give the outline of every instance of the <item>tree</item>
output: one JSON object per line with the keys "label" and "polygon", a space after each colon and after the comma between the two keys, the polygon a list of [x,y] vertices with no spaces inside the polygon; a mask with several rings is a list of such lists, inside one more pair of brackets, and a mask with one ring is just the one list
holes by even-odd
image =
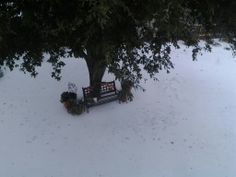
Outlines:
{"label": "tree", "polygon": [[174,67],[170,59],[171,45],[178,48],[178,41],[182,40],[188,46],[194,46],[193,53],[193,59],[195,59],[197,52],[202,49],[198,44],[201,39],[206,41],[205,49],[209,50],[214,43],[213,39],[216,38],[224,39],[231,44],[233,50],[235,50],[236,42],[235,34],[236,24],[236,15],[235,11],[236,3],[230,0],[129,0],[39,0],[35,1],[27,0],[4,0],[0,2],[0,65],[4,65],[12,69],[19,66],[24,72],[30,72],[34,77],[37,73],[35,67],[41,65],[44,52],[50,55],[48,62],[52,63],[54,69],[51,76],[60,79],[60,72],[64,64],[61,60],[62,57],[67,57],[72,56],[85,59],[89,71],[90,85],[97,89],[106,69],[115,74],[116,78],[120,80],[127,78],[137,84],[142,78],[141,69],[146,70],[152,77],[162,69],[169,70]]}

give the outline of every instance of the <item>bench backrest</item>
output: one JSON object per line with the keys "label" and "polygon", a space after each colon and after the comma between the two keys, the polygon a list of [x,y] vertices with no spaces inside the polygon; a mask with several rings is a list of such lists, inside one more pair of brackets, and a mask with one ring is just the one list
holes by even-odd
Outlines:
{"label": "bench backrest", "polygon": [[[111,93],[115,93],[116,95],[117,91],[115,84],[115,81],[110,81],[112,82],[101,82],[100,88],[100,92],[99,94],[100,96],[105,95]],[[93,90],[93,88],[91,87],[86,87],[81,89],[83,89],[83,91],[84,99],[86,100],[88,98],[92,98]]]}

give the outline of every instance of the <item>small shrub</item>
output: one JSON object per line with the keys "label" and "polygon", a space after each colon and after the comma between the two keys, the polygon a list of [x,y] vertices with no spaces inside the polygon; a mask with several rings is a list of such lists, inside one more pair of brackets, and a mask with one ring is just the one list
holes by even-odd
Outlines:
{"label": "small shrub", "polygon": [[72,92],[64,92],[61,94],[61,98],[60,100],[62,104],[63,102],[64,106],[68,112],[69,113],[74,115],[78,115],[82,114],[85,110],[85,108],[84,104],[82,100],[77,101],[77,94]]}
{"label": "small shrub", "polygon": [[69,113],[75,115],[79,115],[83,113],[84,111],[85,113],[85,107],[83,103],[77,103],[73,101],[69,100],[70,101],[64,102],[65,109],[66,108],[68,112]]}
{"label": "small shrub", "polygon": [[119,101],[122,102],[132,101],[133,99],[133,95],[131,91],[134,85],[132,81],[128,80],[125,80],[121,82],[121,87],[122,89],[119,93]]}
{"label": "small shrub", "polygon": [[0,68],[0,78],[4,76],[4,74],[2,70]]}
{"label": "small shrub", "polygon": [[63,92],[61,95],[61,99],[59,100],[63,103],[69,100],[74,100],[75,102],[77,98],[77,94],[72,92]]}

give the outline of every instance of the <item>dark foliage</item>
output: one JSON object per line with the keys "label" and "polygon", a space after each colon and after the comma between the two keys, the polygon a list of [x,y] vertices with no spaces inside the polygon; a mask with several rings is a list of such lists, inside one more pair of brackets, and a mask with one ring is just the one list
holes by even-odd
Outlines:
{"label": "dark foliage", "polygon": [[[48,62],[52,63],[53,69],[52,76],[60,80],[60,73],[61,69],[64,65],[60,58],[73,56],[85,59],[89,70],[90,81],[90,85],[95,85],[101,82],[104,72],[108,68],[110,72],[114,73],[117,78],[121,80],[128,77],[133,83],[138,83],[142,76],[141,70],[145,69],[153,78],[160,70],[165,69],[167,72],[174,67],[170,59],[171,45],[178,49],[178,41],[182,40],[187,46],[193,46],[193,59],[195,59],[199,51],[203,48],[210,51],[211,47],[214,43],[213,39],[218,38],[230,43],[233,51],[235,51],[236,41],[235,35],[236,29],[236,3],[231,0],[130,0],[72,0],[68,1],[64,0],[39,0],[35,1],[27,0],[4,0],[0,2],[0,65],[5,65],[12,69],[18,66],[24,71],[30,72],[34,77],[37,73],[35,67],[40,66],[43,60],[43,53],[49,54]],[[201,39],[206,41],[206,47],[200,47],[198,44]]]}
{"label": "dark foliage", "polygon": [[82,114],[85,110],[85,106],[82,100],[77,100],[77,94],[72,92],[63,92],[61,95],[60,102],[63,103],[66,109],[69,113],[74,115],[78,115]]}
{"label": "dark foliage", "polygon": [[75,101],[77,100],[77,94],[72,92],[63,92],[61,95],[61,97],[60,102],[63,103],[70,100]]}

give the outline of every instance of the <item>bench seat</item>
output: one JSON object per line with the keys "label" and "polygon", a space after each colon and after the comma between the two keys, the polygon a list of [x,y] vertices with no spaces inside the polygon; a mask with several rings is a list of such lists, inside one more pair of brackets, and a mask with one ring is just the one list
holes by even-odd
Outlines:
{"label": "bench seat", "polygon": [[102,82],[100,85],[100,91],[97,97],[93,97],[93,89],[92,87],[88,87],[82,88],[83,90],[84,102],[87,109],[87,113],[89,111],[89,107],[95,106],[107,103],[113,101],[117,100],[118,98],[118,92],[115,85],[115,81],[110,81],[112,82]]}

